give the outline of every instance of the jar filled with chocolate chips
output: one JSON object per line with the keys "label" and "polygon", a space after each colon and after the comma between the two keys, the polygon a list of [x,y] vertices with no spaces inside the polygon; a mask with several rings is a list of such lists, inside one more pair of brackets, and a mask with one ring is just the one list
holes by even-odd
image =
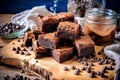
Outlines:
{"label": "jar filled with chocolate chips", "polygon": [[28,28],[22,25],[21,25],[14,23],[7,23],[4,25],[0,26],[0,36],[4,38],[15,38],[23,34]]}
{"label": "jar filled with chocolate chips", "polygon": [[86,10],[90,8],[95,8],[93,7],[98,8],[105,8],[105,0],[69,0],[68,3],[67,7],[68,11],[69,12],[70,12],[76,15],[76,16],[83,17],[84,17]]}

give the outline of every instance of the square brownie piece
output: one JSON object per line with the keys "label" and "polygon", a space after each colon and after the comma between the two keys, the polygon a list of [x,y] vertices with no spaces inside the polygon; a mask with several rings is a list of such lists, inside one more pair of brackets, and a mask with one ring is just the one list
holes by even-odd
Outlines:
{"label": "square brownie piece", "polygon": [[36,23],[38,27],[40,27],[41,32],[43,33],[47,33],[56,31],[58,26],[59,21],[58,18],[57,18],[53,15],[46,15],[48,16],[39,17],[38,15]]}
{"label": "square brownie piece", "polygon": [[53,49],[51,52],[52,52],[52,56],[57,62],[61,63],[70,59],[73,57],[73,47],[61,47],[57,49]]}
{"label": "square brownie piece", "polygon": [[54,33],[48,33],[41,35],[39,35],[39,37],[38,41],[40,46],[50,49],[54,49],[58,48],[59,43],[59,39],[60,38],[56,37],[56,32],[52,32]]}
{"label": "square brownie piece", "polygon": [[33,40],[33,44],[32,48],[33,46],[33,51],[34,51],[36,56],[35,57],[36,59],[44,57],[47,57],[51,55],[50,52],[50,50],[46,48],[39,46],[38,41],[37,40]]}
{"label": "square brownie piece", "polygon": [[95,46],[94,41],[89,37],[91,36],[86,35],[82,35],[84,36],[81,36],[77,39],[74,41],[74,44],[77,49],[78,53],[79,58],[80,57],[94,54],[95,53],[94,46]]}
{"label": "square brownie piece", "polygon": [[81,34],[82,33],[80,25],[76,23],[66,21],[64,22],[60,22],[58,27],[57,30],[57,35],[56,33],[57,37],[65,39],[74,40],[77,38],[78,34]]}
{"label": "square brownie piece", "polygon": [[66,12],[63,12],[59,13],[56,15],[59,20],[59,22],[66,21],[72,21],[73,23],[74,19],[74,15],[71,13]]}
{"label": "square brownie piece", "polygon": [[30,32],[26,32],[24,38],[24,45],[27,47],[32,46],[32,40],[34,37],[34,35],[32,31],[28,31]]}

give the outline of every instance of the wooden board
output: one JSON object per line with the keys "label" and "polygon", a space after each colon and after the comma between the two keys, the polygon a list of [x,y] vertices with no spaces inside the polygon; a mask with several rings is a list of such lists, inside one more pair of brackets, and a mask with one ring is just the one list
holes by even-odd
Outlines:
{"label": "wooden board", "polygon": [[[15,53],[17,52],[12,50],[14,46],[14,48],[21,47],[19,46],[23,43],[23,39],[19,39],[20,41],[19,43],[17,38],[16,40],[11,41],[11,42],[2,48],[0,52],[0,56],[3,58],[0,58],[0,62],[4,62],[3,63],[17,67],[21,67],[21,63],[23,60],[27,60],[32,58],[36,56],[35,55],[34,53],[25,47],[23,47],[27,49],[27,51],[31,53],[31,55],[27,56],[28,55],[23,55],[17,54]],[[23,49],[23,48],[22,48],[22,49]]]}
{"label": "wooden board", "polygon": [[[38,63],[36,63],[36,59],[34,59],[35,55],[34,52],[33,52],[26,48],[32,55],[28,56],[17,54],[16,55],[14,51],[12,51],[13,46],[14,47],[16,47],[20,46],[23,41],[22,38],[19,43],[17,39],[11,42],[2,49],[0,55],[4,56],[3,60],[2,58],[1,61],[1,62],[12,65],[17,67],[21,67],[21,62],[26,59],[26,60],[30,60],[29,63],[31,65],[35,64],[33,65],[44,68],[53,73],[52,77],[50,78],[56,78],[58,80],[64,79],[69,80],[88,80],[86,79],[91,80],[109,80],[113,79],[114,75],[114,70],[109,71],[105,74],[109,77],[107,78],[103,78],[99,76],[94,77],[96,78],[92,78],[88,77],[91,75],[85,71],[81,71],[79,75],[74,75],[74,70],[64,71],[63,69],[65,66],[69,68],[73,65],[77,68],[82,68],[83,64],[80,63],[75,60],[72,60],[66,61],[60,64],[61,63],[56,62],[53,58],[49,57],[38,59],[37,58]],[[108,66],[110,65],[98,65],[97,61],[96,63],[95,61],[93,68],[92,66],[92,70],[97,71],[101,71],[103,67],[104,66]],[[100,50],[101,50],[103,46],[95,46],[95,50],[97,54]],[[104,55],[103,54],[101,55],[96,54],[97,57],[102,58]],[[15,43],[14,45],[12,44]]]}

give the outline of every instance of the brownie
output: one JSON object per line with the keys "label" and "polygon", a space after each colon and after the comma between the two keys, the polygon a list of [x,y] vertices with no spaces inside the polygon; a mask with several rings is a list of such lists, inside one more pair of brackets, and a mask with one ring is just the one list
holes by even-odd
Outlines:
{"label": "brownie", "polygon": [[30,32],[26,32],[24,38],[24,45],[27,47],[32,46],[32,40],[34,37],[34,35],[32,31],[28,31]]}
{"label": "brownie", "polygon": [[35,37],[36,41],[38,39],[38,35],[42,34],[41,33],[40,29],[37,27],[33,30],[33,33]]}
{"label": "brownie", "polygon": [[59,21],[58,18],[57,18],[53,15],[49,15],[41,17],[37,16],[37,20],[36,23],[38,27],[40,27],[41,32],[43,33],[47,33],[56,31],[58,26]]}
{"label": "brownie", "polygon": [[85,34],[86,35],[81,36],[77,39],[74,41],[74,44],[78,52],[78,56],[80,57],[94,54],[95,53],[94,46],[95,46],[94,42],[89,36]]}
{"label": "brownie", "polygon": [[60,38],[56,37],[56,32],[52,32],[54,33],[48,33],[41,35],[39,35],[38,41],[39,45],[41,45],[43,47],[50,49],[54,49],[58,48],[59,43],[59,39]]}
{"label": "brownie", "polygon": [[33,51],[34,51],[36,56],[34,57],[36,58],[39,59],[37,58],[47,57],[51,55],[50,52],[50,50],[46,48],[39,46],[38,41],[39,40],[33,40],[33,44],[32,48],[33,46]]}
{"label": "brownie", "polygon": [[52,52],[52,56],[57,62],[61,63],[70,59],[73,57],[73,47],[61,47],[57,49],[53,49],[51,52]]}
{"label": "brownie", "polygon": [[56,15],[59,20],[59,22],[66,21],[72,21],[73,23],[74,19],[74,15],[70,13],[66,12],[63,12],[59,13]]}
{"label": "brownie", "polygon": [[56,33],[57,37],[65,39],[74,40],[77,38],[78,34],[82,34],[81,28],[79,24],[73,22],[63,21],[65,22],[60,22],[58,27],[57,30],[57,35]]}

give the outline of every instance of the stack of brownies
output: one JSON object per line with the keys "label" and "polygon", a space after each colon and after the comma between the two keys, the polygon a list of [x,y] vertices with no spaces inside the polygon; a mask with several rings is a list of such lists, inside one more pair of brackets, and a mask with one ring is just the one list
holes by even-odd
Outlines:
{"label": "stack of brownies", "polygon": [[74,22],[74,15],[70,13],[63,12],[55,15],[40,16],[37,16],[36,21],[37,27],[33,30],[26,33],[24,39],[24,43],[27,47],[31,46],[33,47],[33,51],[35,52],[37,60],[39,58],[41,58],[51,56],[58,62],[60,63],[66,61],[70,59],[75,55],[78,55],[76,56],[81,57],[93,54],[95,53],[94,50],[94,43],[92,39],[87,35],[83,33],[80,25]]}

